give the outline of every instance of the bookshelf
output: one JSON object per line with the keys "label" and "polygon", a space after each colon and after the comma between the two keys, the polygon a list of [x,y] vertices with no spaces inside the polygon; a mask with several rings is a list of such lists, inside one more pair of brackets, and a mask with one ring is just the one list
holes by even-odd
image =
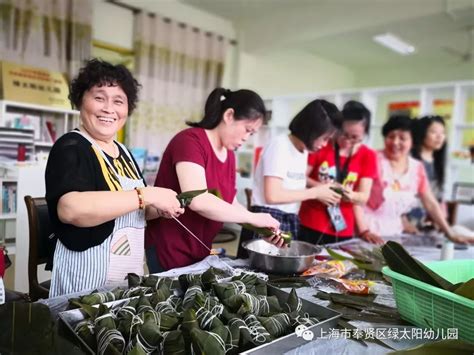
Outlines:
{"label": "bookshelf", "polygon": [[[24,198],[25,194],[35,197],[45,196],[45,184],[44,180],[46,157],[57,138],[79,125],[79,111],[69,110],[5,100],[0,100],[0,195],[2,200],[0,207],[0,244],[5,244],[15,265],[6,272],[13,274],[4,280],[10,281],[9,288],[24,292],[28,292],[28,262],[29,234],[28,220]],[[19,145],[25,145],[25,162],[17,162]],[[38,269],[40,282],[50,278],[50,273]]]}
{"label": "bookshelf", "polygon": [[74,110],[70,110],[12,101],[0,100],[0,127],[4,127],[14,129],[31,130],[34,134],[34,147],[36,151],[49,151],[52,146],[58,137],[76,127],[79,122],[79,112]]}

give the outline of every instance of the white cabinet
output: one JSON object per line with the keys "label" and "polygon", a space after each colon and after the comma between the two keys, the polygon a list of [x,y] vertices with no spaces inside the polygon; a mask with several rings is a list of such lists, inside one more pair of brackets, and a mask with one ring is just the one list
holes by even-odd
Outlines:
{"label": "white cabinet", "polygon": [[[9,177],[0,177],[1,184],[14,184],[16,188],[16,212],[12,214],[0,214],[0,243],[5,242],[9,253],[14,256],[13,277],[13,283],[8,287],[14,287],[15,291],[28,292],[28,264],[29,232],[28,217],[24,200],[24,196],[29,195],[36,197],[45,196],[45,162],[39,163],[27,163],[19,165],[10,165],[7,170],[3,164],[2,167],[3,176]],[[38,268],[38,275],[40,282],[44,281],[51,277],[49,272],[44,272],[44,264]]]}

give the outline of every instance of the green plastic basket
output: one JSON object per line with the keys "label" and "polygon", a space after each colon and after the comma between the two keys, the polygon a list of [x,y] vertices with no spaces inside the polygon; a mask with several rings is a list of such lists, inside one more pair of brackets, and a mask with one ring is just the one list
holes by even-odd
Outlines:
{"label": "green plastic basket", "polygon": [[[393,271],[389,267],[384,267],[382,272],[392,279],[392,284],[398,310],[402,318],[420,327],[427,327],[436,329],[458,328],[458,338],[469,342],[474,343],[474,301],[467,298],[417,280]],[[429,268],[452,283],[465,282],[474,277],[474,260],[452,260],[448,261],[431,262],[424,264]]]}

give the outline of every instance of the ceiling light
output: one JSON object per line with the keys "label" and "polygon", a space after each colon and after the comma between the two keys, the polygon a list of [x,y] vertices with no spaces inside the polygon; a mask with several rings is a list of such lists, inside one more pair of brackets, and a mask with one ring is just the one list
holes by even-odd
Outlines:
{"label": "ceiling light", "polygon": [[390,33],[387,33],[374,36],[373,39],[376,42],[402,55],[409,55],[415,53],[415,47],[412,45],[404,41],[398,37]]}

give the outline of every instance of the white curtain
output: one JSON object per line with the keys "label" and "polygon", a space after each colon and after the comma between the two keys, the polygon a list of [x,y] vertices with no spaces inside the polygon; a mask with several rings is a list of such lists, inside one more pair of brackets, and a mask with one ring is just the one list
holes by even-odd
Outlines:
{"label": "white curtain", "polygon": [[92,0],[0,0],[0,60],[4,60],[66,73],[71,76],[75,75],[85,59],[89,59],[91,52],[91,46]]}
{"label": "white curtain", "polygon": [[221,83],[227,43],[222,37],[200,31],[191,27],[154,15],[139,13],[135,15],[134,32],[135,68],[136,77],[142,86],[140,93],[140,99],[136,111],[127,124],[127,142],[130,147],[144,147],[152,154],[161,156],[164,149],[174,134],[185,127],[185,121],[192,120],[199,120],[202,115],[205,100],[210,92]]}

